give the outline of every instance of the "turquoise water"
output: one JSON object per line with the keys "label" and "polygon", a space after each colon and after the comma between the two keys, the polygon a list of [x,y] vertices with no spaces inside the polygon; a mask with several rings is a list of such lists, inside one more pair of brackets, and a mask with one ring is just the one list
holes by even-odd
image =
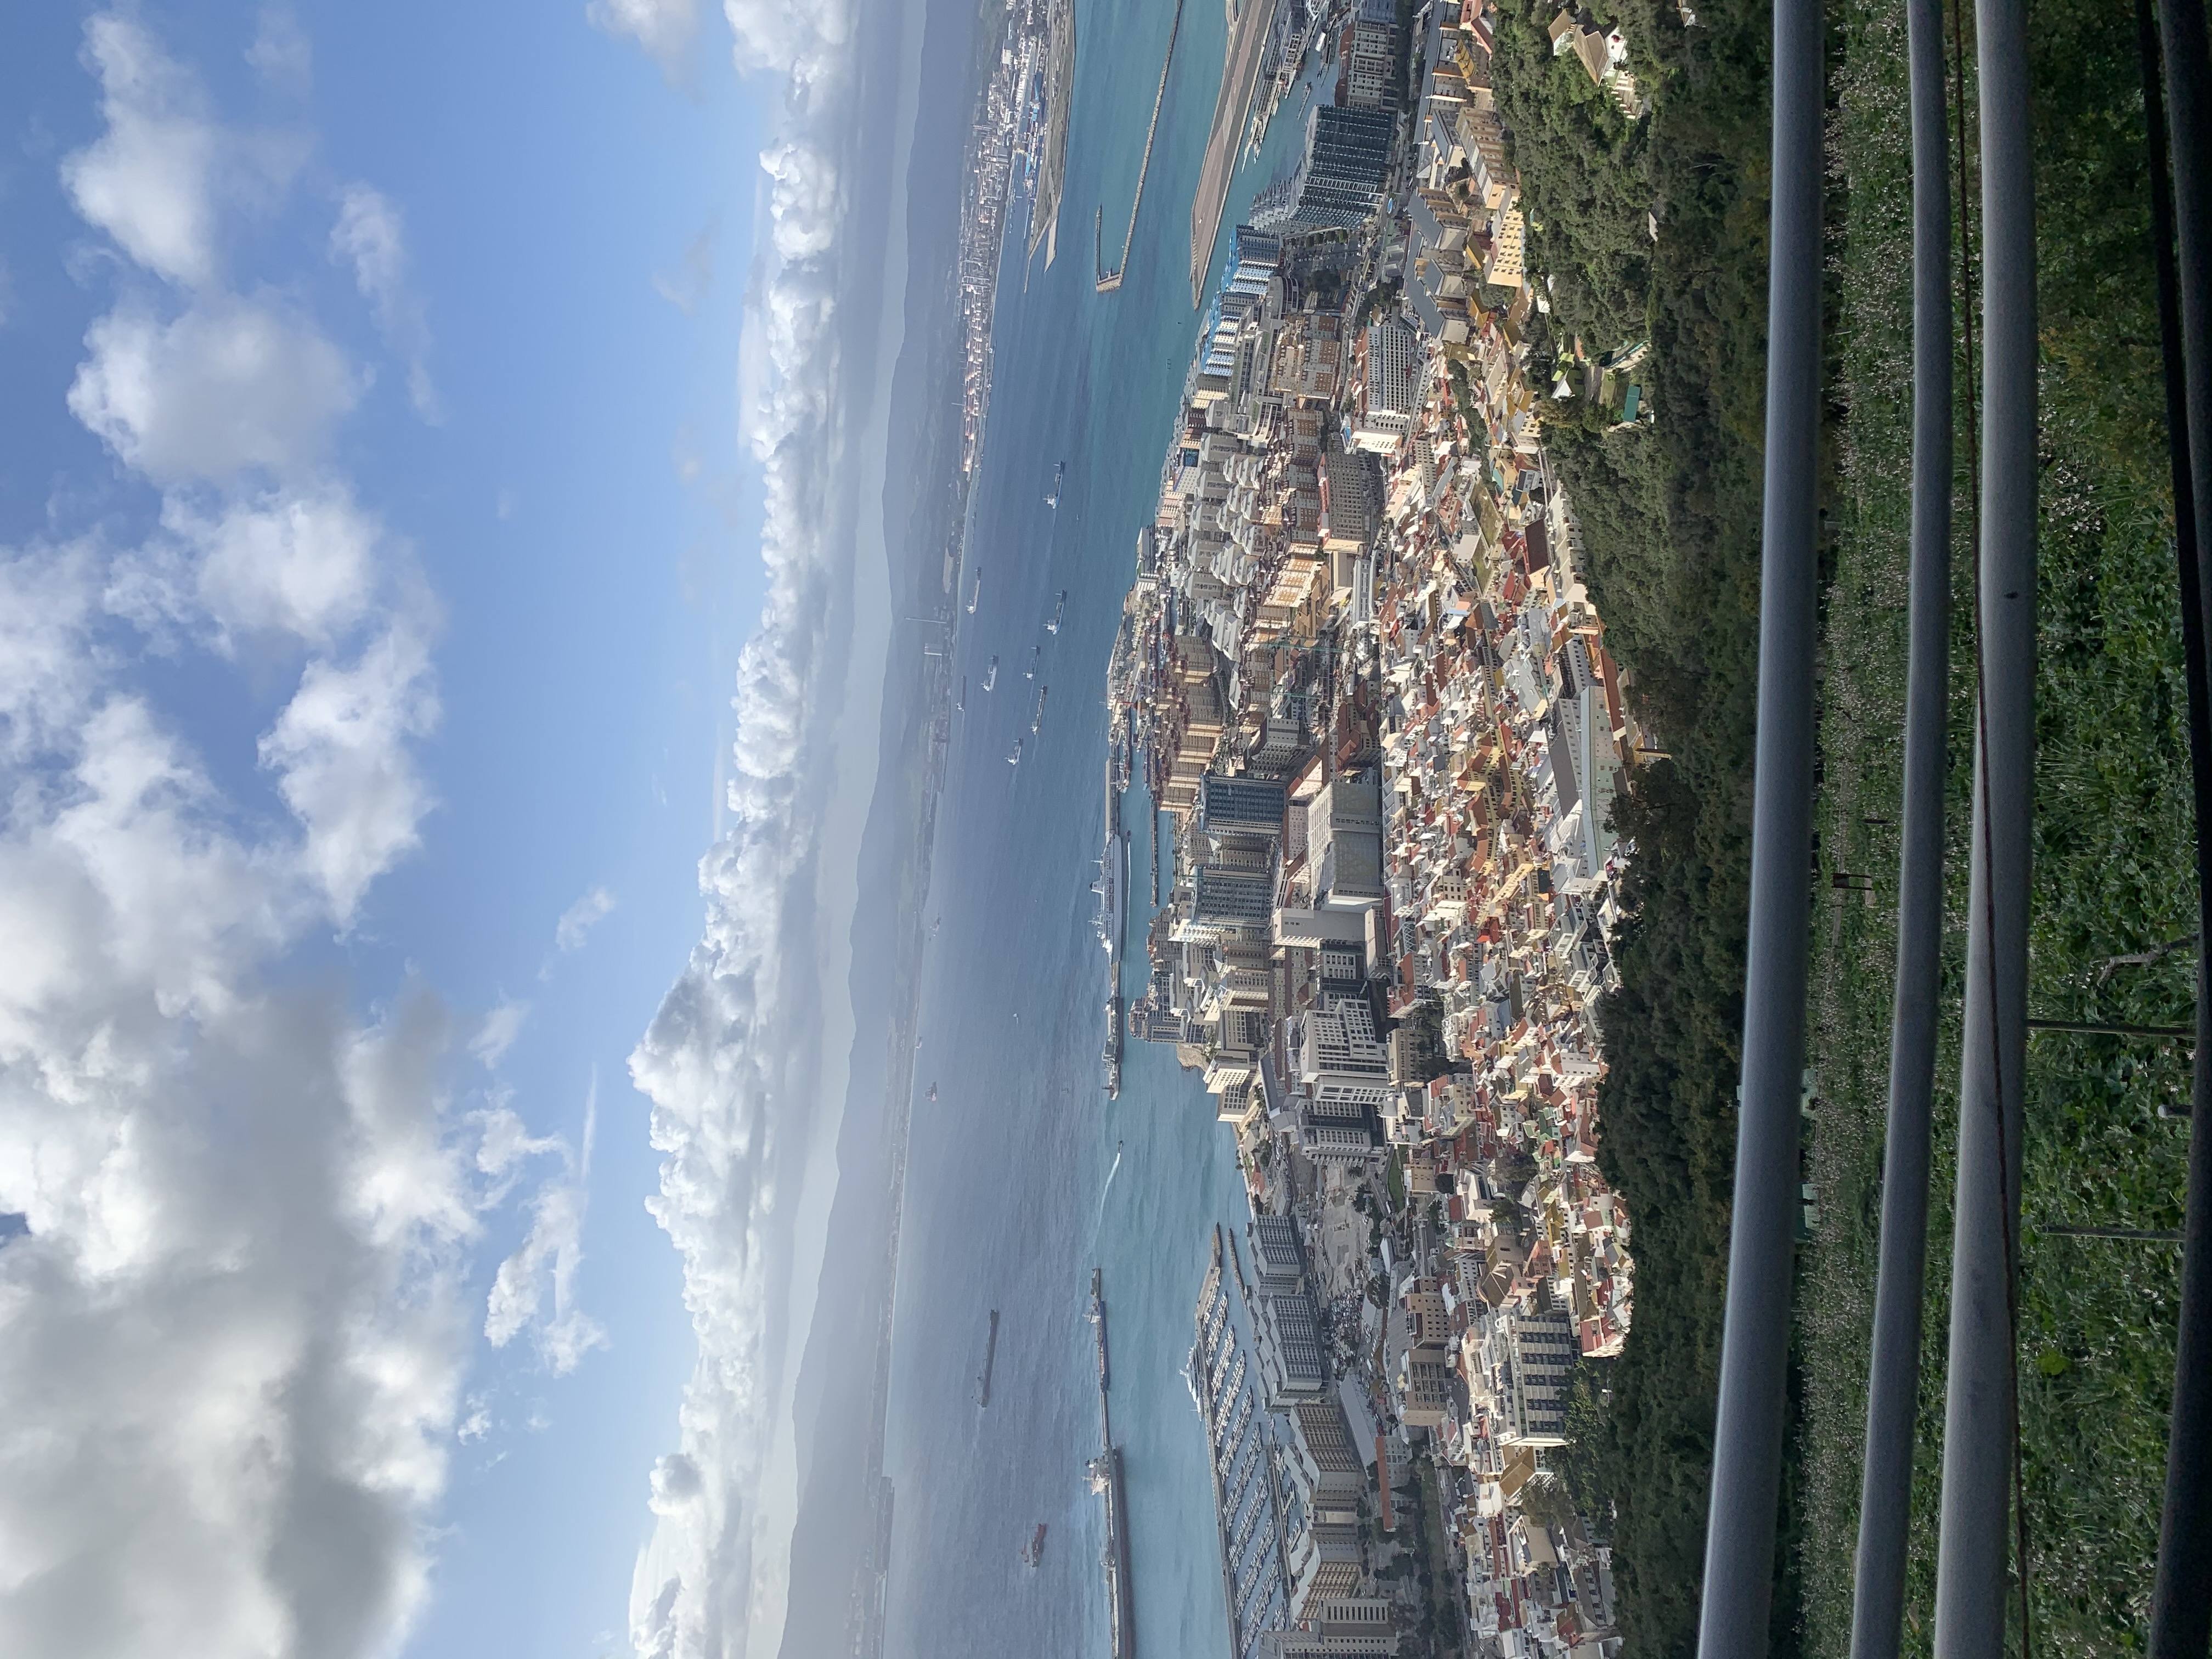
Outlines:
{"label": "turquoise water", "polygon": [[[1023,216],[1013,214],[995,324],[995,391],[977,479],[963,602],[979,568],[983,597],[960,643],[968,714],[957,717],[934,859],[932,908],[944,919],[924,975],[918,1091],[909,1158],[886,1472],[896,1486],[886,1645],[892,1656],[1103,1655],[1109,1650],[1101,1510],[1083,1469],[1098,1446],[1097,1388],[1085,1306],[1090,1268],[1103,1267],[1112,1342],[1114,1428],[1125,1450],[1139,1655],[1228,1654],[1204,1431],[1183,1374],[1214,1222],[1241,1227],[1247,1214],[1231,1145],[1194,1075],[1178,1070],[1171,1049],[1129,1043],[1121,1098],[1109,1103],[1100,1085],[1106,963],[1091,929],[1091,881],[1103,834],[1104,670],[1196,334],[1188,283],[1189,208],[1225,47],[1225,20],[1218,0],[1188,0],[1135,240],[1119,292],[1093,292],[1092,211],[1103,204],[1109,258],[1118,250],[1137,176],[1174,0],[1078,0],[1079,58],[1057,263],[1022,271]],[[1302,126],[1304,102],[1293,97],[1231,191],[1214,274],[1238,213],[1284,164]],[[1139,990],[1151,853],[1146,802],[1132,792],[1131,994]],[[990,1309],[1002,1312],[990,1407],[973,1403]],[[1036,689],[1022,673],[1037,644],[1050,696],[1041,733],[1029,733]],[[1040,1520],[1049,1528],[1042,1562],[1032,1570],[1017,1557]],[[1060,588],[1069,592],[1066,622],[1056,638],[1042,632]],[[1060,460],[1067,469],[1058,514],[1042,502]],[[996,691],[980,690],[991,656],[1001,662]]]}

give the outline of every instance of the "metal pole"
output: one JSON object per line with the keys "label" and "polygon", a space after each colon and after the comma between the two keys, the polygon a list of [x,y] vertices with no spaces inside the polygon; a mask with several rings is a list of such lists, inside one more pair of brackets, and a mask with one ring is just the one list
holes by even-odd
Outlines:
{"label": "metal pole", "polygon": [[[2151,1659],[2203,1659],[2212,1620],[2212,1134],[2200,1129],[2212,1123],[2211,1066],[2198,1065],[2192,1083],[2192,1121],[2179,1320],[2165,1497],[2152,1604]],[[2180,318],[2185,349],[2187,473],[2176,469],[2178,516],[2187,515],[2195,545],[2197,662],[2202,665],[2212,580],[2202,562],[2212,550],[2212,68],[2203,0],[2161,0],[2158,7],[2170,120]],[[2212,996],[2208,996],[2204,940],[2212,939],[2212,877],[2208,877],[2206,799],[2211,786],[2203,757],[2208,733],[2192,698],[2192,753],[2197,794],[2199,928],[2196,1052],[2212,1053]],[[2156,216],[2154,210],[2162,267],[2167,243]]]}
{"label": "metal pole", "polygon": [[2001,1659],[2006,1643],[2006,1597],[2015,1469],[2016,1280],[2025,1055],[2027,937],[2033,774],[2034,617],[2038,484],[2033,194],[2024,0],[1976,0],[1984,236],[1984,430],[1978,617],[1978,669],[1970,905],[1935,1648],[1937,1659]]}
{"label": "metal pole", "polygon": [[1954,485],[1950,211],[1944,51],[1941,0],[1907,0],[1914,198],[1914,415],[1909,645],[1897,957],[1880,1244],[1851,1639],[1851,1659],[1896,1659],[1900,1640],[1918,1386],[1929,1170],[1930,1117],[1941,969],[1948,726],[1951,500]]}
{"label": "metal pole", "polygon": [[1704,1570],[1699,1659],[1763,1659],[1767,1649],[1785,1398],[1806,1012],[1813,747],[1813,667],[1816,611],[1816,459],[1820,412],[1823,161],[1823,28],[1820,0],[1775,0],[1773,28],[1772,170],[1761,608],[1750,903],[1741,1101],[1711,1494]]}

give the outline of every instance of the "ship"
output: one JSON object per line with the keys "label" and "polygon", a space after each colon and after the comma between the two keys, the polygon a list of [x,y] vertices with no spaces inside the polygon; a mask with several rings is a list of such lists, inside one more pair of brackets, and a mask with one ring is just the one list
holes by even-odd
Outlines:
{"label": "ship", "polygon": [[1006,759],[1010,766],[1018,767],[1021,761],[1023,754],[1023,739],[1018,738],[1012,750]]}
{"label": "ship", "polygon": [[981,573],[980,568],[975,576],[969,600],[966,607],[967,613],[972,616],[975,614],[980,599],[981,580]]}
{"label": "ship", "polygon": [[981,687],[982,690],[987,693],[990,692],[994,689],[999,663],[999,658],[994,654],[989,660]]}
{"label": "ship", "polygon": [[1111,1389],[1107,1328],[1107,1311],[1103,1295],[1103,1270],[1094,1267],[1091,1282],[1090,1304],[1086,1317],[1093,1326],[1101,1393],[1103,1396]]}
{"label": "ship", "polygon": [[1068,591],[1063,589],[1059,591],[1057,605],[1054,617],[1044,625],[1048,634],[1057,635],[1064,616]]}
{"label": "ship", "polygon": [[931,1103],[936,1102],[939,1097],[937,1085],[933,1081],[927,1090],[927,1097]]}
{"label": "ship", "polygon": [[1031,732],[1034,736],[1039,732],[1049,686],[1040,686],[1032,720]]}
{"label": "ship", "polygon": [[965,714],[965,697],[967,687],[967,679],[964,675],[961,680],[956,703],[956,712]]}
{"label": "ship", "polygon": [[1056,464],[1054,478],[1052,491],[1044,498],[1046,506],[1055,510],[1060,503],[1061,483],[1064,477],[1065,461]]}
{"label": "ship", "polygon": [[989,1325],[983,1364],[979,1378],[978,1407],[981,1408],[988,1407],[1000,1319],[1000,1311],[994,1308],[989,1314]]}
{"label": "ship", "polygon": [[1025,1565],[1035,1568],[1040,1562],[1048,1529],[1046,1522],[1040,1521],[1036,1523],[1033,1537],[1020,1550],[1020,1558]]}
{"label": "ship", "polygon": [[1098,864],[1099,876],[1092,889],[1100,900],[1095,929],[1107,954],[1109,994],[1104,1006],[1106,1030],[1102,1055],[1105,1088],[1110,1098],[1118,1098],[1121,1069],[1124,1008],[1121,990],[1121,971],[1127,881],[1128,841],[1120,820],[1119,795],[1112,790],[1109,765],[1106,839]]}
{"label": "ship", "polygon": [[1025,678],[1034,681],[1041,661],[1042,646],[1033,646],[1031,660],[1024,671]]}

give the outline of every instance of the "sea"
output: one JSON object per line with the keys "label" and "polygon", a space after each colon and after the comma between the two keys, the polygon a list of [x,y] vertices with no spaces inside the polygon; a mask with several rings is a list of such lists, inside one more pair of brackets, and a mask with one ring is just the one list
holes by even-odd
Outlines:
{"label": "sea", "polygon": [[[1187,1376],[1196,1302],[1217,1223],[1241,1233],[1249,1215],[1231,1135],[1170,1048],[1130,1041],[1118,1100],[1102,1086],[1107,960],[1092,925],[1106,818],[1104,673],[1200,325],[1188,285],[1189,210],[1226,48],[1227,21],[1220,0],[1186,0],[1136,235],[1119,291],[1094,291],[1093,214],[1102,207],[1109,262],[1127,226],[1176,0],[1078,0],[1076,75],[1056,263],[1024,262],[1026,212],[1010,212],[995,312],[994,388],[966,537],[957,672],[966,678],[937,821],[927,914],[939,919],[923,969],[884,1472],[896,1486],[884,1647],[891,1656],[1107,1656],[1103,1508],[1085,1472],[1100,1446],[1097,1376],[1087,1304],[1091,1269],[1102,1269],[1110,1332],[1113,1426],[1125,1453],[1138,1654],[1228,1656],[1205,1430]],[[1329,94],[1324,78],[1285,99],[1260,153],[1240,169],[1214,249],[1214,278],[1251,196],[1293,162],[1309,101]],[[1132,845],[1124,993],[1140,995],[1153,881],[1151,805],[1138,786],[1122,803]],[[1001,1315],[988,1407],[976,1402],[992,1310]],[[1034,1567],[1020,1553],[1042,1522],[1047,1542]],[[1066,616],[1057,635],[1044,630],[1064,588]],[[1040,731],[1030,732],[1040,685],[1050,687]],[[1045,499],[1065,463],[1058,508]],[[996,690],[981,690],[995,655]]]}

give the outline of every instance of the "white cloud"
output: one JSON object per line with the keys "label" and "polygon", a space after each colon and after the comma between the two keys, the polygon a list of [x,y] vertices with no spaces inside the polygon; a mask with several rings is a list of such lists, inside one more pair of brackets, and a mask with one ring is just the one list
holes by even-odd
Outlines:
{"label": "white cloud", "polygon": [[651,1140],[665,1156],[653,1212],[679,1252],[699,1353],[680,1417],[679,1448],[655,1470],[655,1530],[633,1571],[630,1639],[640,1656],[742,1655],[756,1636],[773,1640],[783,1601],[790,1514],[769,1515],[761,1491],[789,1360],[787,1320],[793,1229],[823,1056],[814,941],[820,927],[814,884],[835,693],[824,677],[842,674],[830,617],[853,572],[833,484],[846,453],[835,300],[846,204],[836,148],[847,133],[852,109],[851,6],[793,0],[725,0],[739,69],[771,70],[785,82],[780,129],[762,155],[767,254],[749,295],[739,368],[742,428],[766,487],[762,547],[769,587],[759,629],[739,654],[724,834],[700,865],[706,933],[629,1061],[633,1080],[652,1102]]}
{"label": "white cloud", "polygon": [[340,215],[331,234],[331,252],[351,264],[359,291],[370,302],[384,337],[407,363],[410,397],[419,416],[434,423],[440,417],[438,398],[428,368],[429,335],[422,301],[409,286],[404,225],[400,211],[381,192],[356,183],[342,192]]}
{"label": "white cloud", "polygon": [[438,715],[426,644],[404,620],[398,620],[349,664],[311,662],[291,702],[260,743],[261,763],[277,775],[280,793],[306,829],[305,860],[341,925],[349,922],[367,884],[419,843],[418,826],[429,805],[428,791],[414,763],[410,741],[428,733]]}
{"label": "white cloud", "polygon": [[165,504],[164,522],[194,556],[196,598],[224,638],[234,633],[283,633],[313,647],[326,647],[359,624],[375,602],[382,563],[383,526],[359,507],[344,486],[321,479],[299,489],[224,501],[213,513],[202,513],[192,502],[173,497]]}
{"label": "white cloud", "polygon": [[132,258],[170,280],[195,285],[215,276],[215,224],[210,193],[219,146],[197,81],[169,58],[141,26],[109,13],[87,22],[86,58],[101,82],[107,130],[95,143],[67,157],[62,178],[81,216],[109,234]]}
{"label": "white cloud", "polygon": [[582,1259],[581,1236],[587,1205],[591,1158],[596,1130],[597,1079],[594,1074],[587,1094],[580,1160],[571,1163],[564,1143],[556,1143],[562,1157],[563,1174],[543,1184],[532,1205],[532,1224],[522,1245],[500,1266],[488,1298],[484,1332],[493,1347],[504,1347],[528,1331],[541,1360],[556,1376],[573,1371],[586,1352],[606,1343],[605,1330],[574,1304],[574,1278]]}
{"label": "white cloud", "polygon": [[484,1017],[469,1043],[470,1052],[487,1068],[495,1068],[515,1042],[530,1012],[530,1004],[506,999]]}
{"label": "white cloud", "polygon": [[301,472],[325,454],[330,426],[358,400],[360,384],[339,349],[282,302],[213,296],[166,325],[146,309],[128,306],[95,320],[85,338],[89,353],[68,393],[69,409],[126,464],[165,483],[195,478],[224,480],[252,468],[283,474]]}
{"label": "white cloud", "polygon": [[671,75],[679,73],[696,38],[698,24],[698,0],[592,0],[586,9],[591,21],[608,33],[633,39]]}
{"label": "white cloud", "polygon": [[212,120],[198,79],[168,57],[142,24],[112,12],[94,15],[86,25],[85,61],[100,82],[106,130],[93,144],[64,158],[61,179],[81,216],[111,236],[133,260],[161,276],[194,288],[211,283],[218,274],[218,214],[226,203],[249,209],[266,206],[288,184],[305,153],[301,140],[285,134],[225,130]]}
{"label": "white cloud", "polygon": [[580,949],[597,924],[617,908],[617,899],[605,886],[595,886],[574,902],[559,918],[556,930],[556,950],[568,954]]}
{"label": "white cloud", "polygon": [[[134,21],[102,14],[87,26],[106,130],[63,167],[71,200],[143,270],[184,290],[131,295],[91,329],[69,409],[162,493],[161,526],[138,548],[118,529],[0,552],[0,1211],[27,1220],[0,1255],[0,1651],[25,1659],[167,1659],[184,1631],[195,1654],[354,1658],[392,1651],[420,1605],[471,1340],[470,1255],[533,1144],[511,1111],[458,1119],[447,1097],[463,1032],[427,989],[408,986],[368,1016],[297,962],[355,920],[375,878],[416,844],[429,801],[415,751],[438,714],[428,644],[434,624],[404,552],[326,465],[328,430],[358,392],[344,358],[288,302],[228,293],[218,258],[228,216],[262,206],[297,149],[218,125],[198,85]],[[143,672],[151,647],[191,657],[194,675],[234,677],[232,706],[254,709],[270,792],[229,789],[198,751],[171,677]],[[250,679],[234,668],[244,637],[263,638]],[[479,1402],[459,1427],[472,1437],[489,1424]],[[561,1313],[559,1249],[548,1270]]]}

